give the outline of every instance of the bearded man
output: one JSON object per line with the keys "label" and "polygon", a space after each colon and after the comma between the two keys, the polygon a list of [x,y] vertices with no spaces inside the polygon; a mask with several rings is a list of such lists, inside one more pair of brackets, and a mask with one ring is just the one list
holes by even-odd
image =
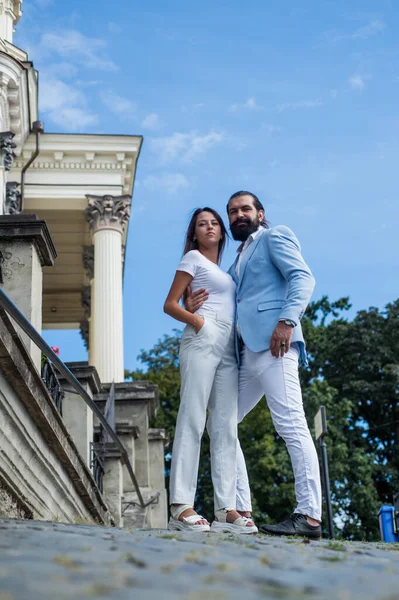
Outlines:
{"label": "bearded man", "polygon": [[[236,350],[240,367],[238,413],[239,423],[254,407],[265,394],[276,431],[285,441],[291,460],[295,478],[295,490],[297,505],[290,517],[277,525],[261,525],[260,532],[275,535],[299,535],[314,539],[321,538],[321,490],[319,465],[316,451],[304,414],[298,371],[298,361],[302,360],[306,365],[306,351],[300,322],[311,296],[315,283],[311,271],[302,257],[299,242],[291,230],[284,226],[268,227],[263,206],[255,194],[247,191],[239,191],[231,196],[227,205],[227,213],[233,238],[241,243],[237,251],[237,257],[229,272],[237,285],[236,304]],[[237,511],[249,518],[252,510],[250,490],[244,456],[239,445],[237,468]],[[207,291],[203,289],[187,297],[186,306],[192,312],[196,312],[207,297]]]}

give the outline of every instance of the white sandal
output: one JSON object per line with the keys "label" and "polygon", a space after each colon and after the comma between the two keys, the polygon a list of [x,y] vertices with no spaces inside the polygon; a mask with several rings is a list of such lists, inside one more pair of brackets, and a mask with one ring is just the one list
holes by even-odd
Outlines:
{"label": "white sandal", "polygon": [[[236,509],[227,508],[215,511],[215,519],[211,526],[211,531],[217,533],[253,534],[258,533],[258,529],[254,523],[252,518],[249,518],[241,516],[232,523],[227,522],[227,516],[228,512]],[[253,523],[251,527],[246,524],[250,522]]]}
{"label": "white sandal", "polygon": [[179,521],[180,516],[185,510],[193,508],[191,505],[183,505],[175,506],[171,505],[170,508],[171,516],[168,525],[168,529],[176,531],[206,532],[210,531],[210,524],[201,524],[196,522],[207,519],[197,514],[186,517]]}

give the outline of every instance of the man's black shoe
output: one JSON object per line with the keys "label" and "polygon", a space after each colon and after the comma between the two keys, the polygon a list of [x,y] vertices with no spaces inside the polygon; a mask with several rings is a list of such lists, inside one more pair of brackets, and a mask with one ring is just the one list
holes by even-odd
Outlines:
{"label": "man's black shoe", "polygon": [[259,531],[266,534],[280,536],[302,536],[312,539],[321,539],[321,525],[313,526],[308,523],[306,516],[299,513],[293,513],[288,519],[278,524],[272,525],[263,525],[259,527]]}

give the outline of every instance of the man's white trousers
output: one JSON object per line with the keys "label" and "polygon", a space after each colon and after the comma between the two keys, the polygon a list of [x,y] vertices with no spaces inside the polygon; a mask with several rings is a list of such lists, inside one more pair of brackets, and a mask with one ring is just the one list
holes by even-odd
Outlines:
{"label": "man's white trousers", "polygon": [[[239,423],[265,395],[276,431],[284,440],[291,458],[295,479],[295,489],[297,504],[295,511],[321,521],[321,496],[320,473],[317,453],[307,423],[304,412],[298,370],[299,349],[294,344],[283,358],[274,358],[270,351],[254,353],[244,346],[242,352],[239,379],[238,419]],[[238,442],[237,461],[237,510],[251,511],[251,496],[244,456]]]}

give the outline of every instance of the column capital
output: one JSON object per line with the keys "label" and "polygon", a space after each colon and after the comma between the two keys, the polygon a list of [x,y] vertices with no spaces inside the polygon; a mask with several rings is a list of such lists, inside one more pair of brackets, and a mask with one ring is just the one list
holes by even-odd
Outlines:
{"label": "column capital", "polygon": [[0,161],[2,166],[4,167],[5,171],[10,171],[13,161],[15,155],[14,154],[13,150],[16,146],[12,140],[15,134],[11,131],[0,132]]}
{"label": "column capital", "polygon": [[88,201],[88,206],[85,211],[85,215],[88,222],[93,233],[103,229],[112,229],[122,233],[123,229],[129,218],[130,214],[131,195],[114,196],[110,195],[98,196],[86,194]]}

